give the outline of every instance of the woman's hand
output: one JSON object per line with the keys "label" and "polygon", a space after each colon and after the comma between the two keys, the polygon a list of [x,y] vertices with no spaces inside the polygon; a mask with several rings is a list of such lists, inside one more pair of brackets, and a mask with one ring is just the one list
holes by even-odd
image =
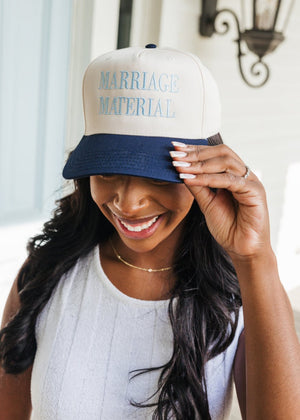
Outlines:
{"label": "woman's hand", "polygon": [[232,257],[246,257],[257,256],[271,249],[269,227],[269,221],[265,191],[261,183],[252,171],[245,180],[244,176],[247,169],[245,164],[238,155],[233,152],[229,147],[223,144],[214,146],[203,146],[185,145],[179,146],[179,142],[174,142],[175,153],[170,151],[173,160],[173,164],[198,203],[205,217],[208,228],[216,240]]}

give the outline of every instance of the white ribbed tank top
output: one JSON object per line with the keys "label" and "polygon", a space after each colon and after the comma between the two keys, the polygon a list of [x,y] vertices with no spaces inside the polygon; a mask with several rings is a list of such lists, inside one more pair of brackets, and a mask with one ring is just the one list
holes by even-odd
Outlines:
{"label": "white ribbed tank top", "polygon": [[[154,408],[137,408],[130,405],[130,398],[140,403],[156,391],[159,372],[145,373],[129,381],[129,371],[136,369],[162,365],[171,358],[173,347],[173,335],[168,316],[167,309],[169,301],[149,301],[132,298],[119,291],[110,281],[102,270],[99,257],[99,247],[95,248],[87,257],[80,259],[72,269],[62,277],[46,305],[37,318],[36,327],[37,350],[33,365],[31,384],[32,413],[31,420],[101,420],[151,419]],[[239,336],[243,328],[242,309],[235,337],[232,343],[225,352],[208,362],[206,370],[210,410],[213,420],[228,419],[232,395],[232,369]],[[154,397],[151,402],[158,400]]]}

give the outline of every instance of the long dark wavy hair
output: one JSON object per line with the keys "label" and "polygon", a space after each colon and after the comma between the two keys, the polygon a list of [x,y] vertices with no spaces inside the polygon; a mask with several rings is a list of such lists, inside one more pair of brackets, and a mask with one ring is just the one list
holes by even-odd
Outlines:
{"label": "long dark wavy hair", "polygon": [[[138,402],[132,401],[133,405],[140,407],[155,406],[153,420],[166,420],[171,418],[179,420],[196,419],[210,420],[205,373],[205,363],[225,350],[233,340],[237,326],[239,309],[242,303],[236,274],[230,259],[224,250],[219,246],[210,233],[198,205],[194,202],[186,219],[184,231],[174,257],[175,264],[174,271],[176,282],[171,294],[168,310],[174,337],[173,355],[165,365],[137,370],[134,376],[156,369],[161,369],[157,391],[157,403]],[[105,243],[114,232],[114,228],[102,214],[91,197],[89,178],[75,180],[75,191],[57,201],[57,207],[51,220],[45,223],[42,233],[29,240],[27,248],[29,256],[18,273],[17,284],[20,300],[20,309],[0,332],[0,356],[1,364],[6,373],[18,374],[24,371],[33,363],[36,351],[35,326],[37,316],[43,309],[63,274],[73,267],[78,259],[88,254],[97,244]]]}

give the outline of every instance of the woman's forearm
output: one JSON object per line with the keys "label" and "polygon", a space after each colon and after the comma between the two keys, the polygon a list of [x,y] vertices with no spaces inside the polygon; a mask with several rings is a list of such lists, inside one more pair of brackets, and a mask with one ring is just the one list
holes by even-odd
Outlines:
{"label": "woman's forearm", "polygon": [[300,347],[294,325],[294,320],[291,306],[279,278],[276,259],[271,250],[256,258],[233,259],[240,285],[243,302],[245,325],[246,362],[246,382],[247,420],[294,420],[300,417]]}

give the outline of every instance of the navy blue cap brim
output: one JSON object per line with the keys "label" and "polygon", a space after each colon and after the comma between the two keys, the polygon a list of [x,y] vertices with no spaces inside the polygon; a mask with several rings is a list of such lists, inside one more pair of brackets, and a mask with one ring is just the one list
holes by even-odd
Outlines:
{"label": "navy blue cap brim", "polygon": [[63,170],[63,177],[66,179],[75,179],[87,177],[92,175],[109,174],[117,174],[137,176],[171,182],[182,182],[176,170],[173,166],[169,152],[174,149],[171,141],[179,141],[186,144],[204,145],[208,145],[207,139],[190,139],[125,135],[113,134],[93,134],[95,135],[84,136],[78,145],[71,154]]}

